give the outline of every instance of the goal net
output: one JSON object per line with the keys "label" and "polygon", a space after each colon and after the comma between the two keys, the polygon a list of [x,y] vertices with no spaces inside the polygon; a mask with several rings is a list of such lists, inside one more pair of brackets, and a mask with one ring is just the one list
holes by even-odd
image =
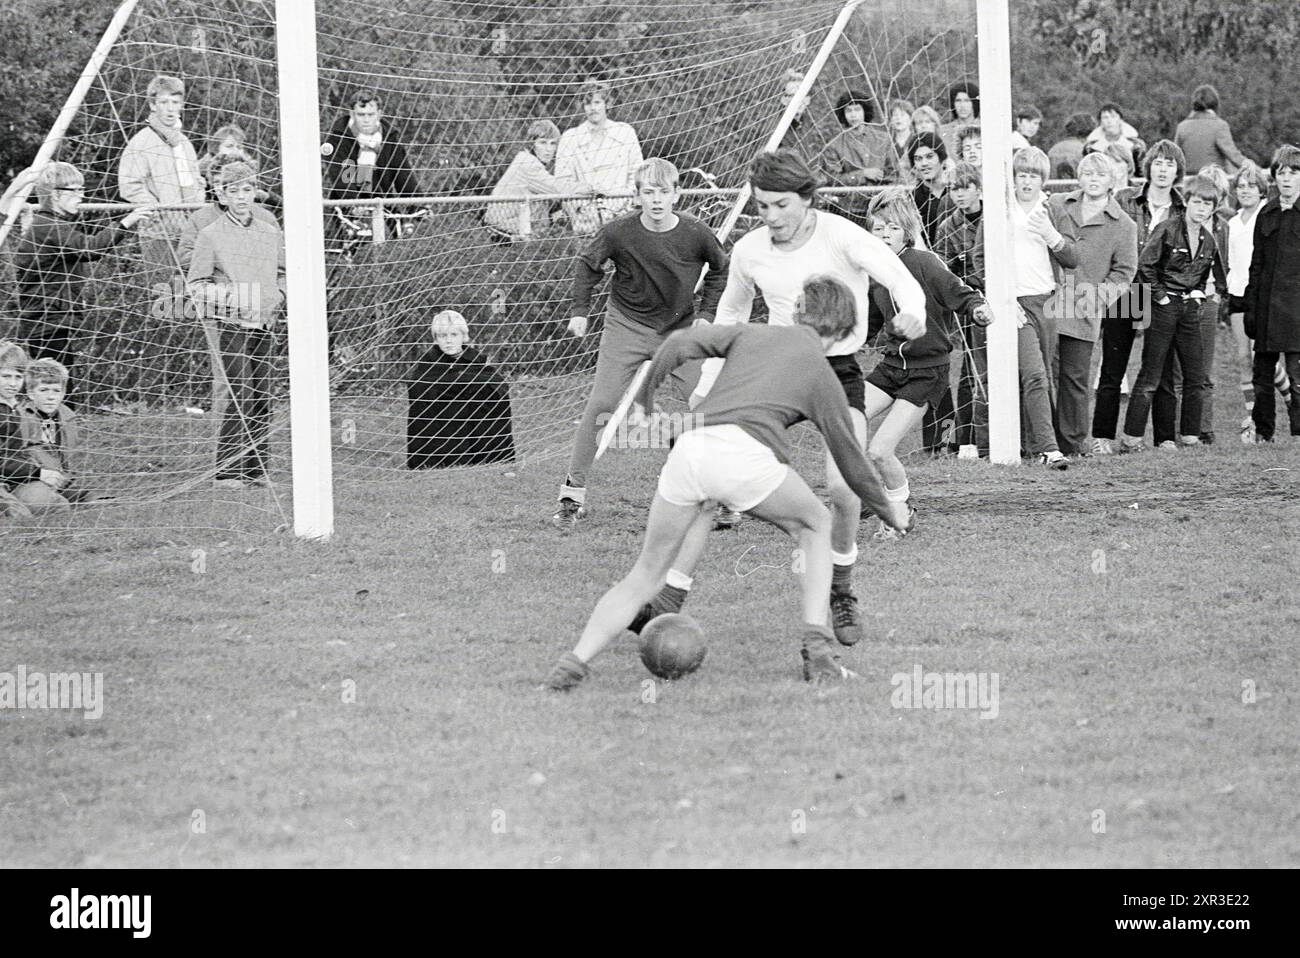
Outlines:
{"label": "goal net", "polygon": [[[977,78],[974,0],[864,0],[841,35],[826,43],[844,0],[702,0],[691,2],[316,0],[334,478],[339,503],[376,483],[404,483],[426,468],[542,468],[561,472],[592,379],[605,306],[600,286],[583,337],[567,332],[574,259],[598,224],[631,209],[629,196],[603,182],[597,196],[575,194],[573,182],[616,175],[586,166],[580,153],[585,83],[607,83],[610,153],[668,158],[682,171],[683,208],[732,240],[758,224],[753,215],[732,215],[749,161],[792,116],[782,141],[815,162],[840,129],[835,103],[847,88],[866,92],[882,125],[896,99],[931,108],[947,123],[951,83]],[[215,199],[201,184],[167,200],[175,205],[72,270],[85,279],[63,348],[70,362],[79,441],[77,483],[101,501],[45,520],[42,529],[272,528],[290,521],[287,348],[282,326],[268,335],[264,411],[235,394],[219,358],[221,330],[198,307],[185,281],[190,260],[180,236],[190,211]],[[259,203],[275,217],[287,170],[280,162],[274,3],[264,0],[140,0],[111,44],[54,155],[85,177],[80,229],[90,234],[128,213],[121,166],[129,143],[151,124],[150,81],[162,74],[185,82],[182,129],[197,158],[195,173],[212,181],[229,154],[240,151],[259,168]],[[1,338],[32,342],[34,330],[21,275],[23,241],[40,215],[34,194],[0,246]],[[269,483],[252,491],[220,489],[222,424],[233,401],[241,418],[234,451],[258,453]],[[466,320],[472,368],[445,361],[430,324],[459,325],[447,310]],[[424,426],[409,416],[416,401],[431,404]],[[535,191],[528,202],[495,199],[508,196]],[[269,444],[257,445],[264,418]]]}

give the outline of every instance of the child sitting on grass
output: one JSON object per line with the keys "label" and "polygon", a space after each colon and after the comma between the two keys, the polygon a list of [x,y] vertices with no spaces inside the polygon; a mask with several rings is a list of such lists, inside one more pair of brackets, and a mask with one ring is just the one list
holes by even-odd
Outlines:
{"label": "child sitting on grass", "polygon": [[40,479],[40,468],[24,448],[18,405],[25,380],[25,371],[29,361],[24,349],[12,342],[0,341],[0,514],[17,519],[32,516],[31,510],[13,494],[12,490]]}
{"label": "child sitting on grass", "polygon": [[15,489],[15,497],[34,512],[66,510],[71,503],[84,501],[89,498],[84,489],[71,489],[74,479],[72,464],[79,443],[74,414],[63,402],[68,386],[68,372],[64,366],[53,359],[45,358],[29,362],[25,372],[27,399],[18,406],[24,451],[39,468],[39,476]]}

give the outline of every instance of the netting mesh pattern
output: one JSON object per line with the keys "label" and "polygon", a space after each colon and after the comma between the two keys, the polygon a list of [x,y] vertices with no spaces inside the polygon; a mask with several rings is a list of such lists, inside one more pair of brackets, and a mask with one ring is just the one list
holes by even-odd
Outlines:
{"label": "netting mesh pattern", "polygon": [[[465,467],[481,462],[545,462],[566,452],[591,381],[602,326],[603,294],[599,290],[585,337],[566,332],[574,260],[596,222],[627,209],[627,200],[537,201],[494,218],[488,198],[512,163],[533,146],[529,126],[546,119],[565,132],[583,124],[583,84],[594,78],[609,83],[608,117],[631,128],[642,157],[666,157],[683,172],[683,209],[720,229],[752,157],[767,141],[843,4],[838,0],[619,3],[441,2],[434,0],[317,0],[317,32],[324,186],[331,402],[339,496],[360,482],[398,477],[412,467]],[[287,346],[282,323],[272,335],[268,358],[270,492],[253,497],[214,492],[216,434],[230,404],[217,340],[197,315],[183,281],[186,264],[174,241],[160,247],[135,234],[78,268],[90,279],[69,340],[84,478],[138,521],[143,503],[212,505],[199,523],[227,528],[238,510],[255,526],[280,524],[287,514]],[[110,53],[56,155],[84,173],[86,192],[81,228],[90,232],[125,213],[118,175],[124,147],[149,120],[148,83],[162,73],[185,82],[184,128],[203,169],[222,148],[218,131],[238,125],[244,151],[260,168],[261,203],[276,216],[284,176],[280,155],[273,4],[254,0],[143,0]],[[947,86],[976,72],[973,0],[869,0],[855,14],[784,141],[813,158],[838,131],[834,101],[847,86],[870,91],[880,121],[896,96],[947,114]],[[455,310],[467,319],[474,370],[441,368],[429,321],[442,310]],[[0,337],[25,335],[14,265],[23,230],[15,228],[0,253],[5,306]],[[377,136],[357,137],[349,109],[362,89],[382,107]],[[105,505],[68,523],[115,527],[115,508]],[[408,413],[419,403],[438,424],[413,424]],[[742,215],[729,241],[757,223]]]}

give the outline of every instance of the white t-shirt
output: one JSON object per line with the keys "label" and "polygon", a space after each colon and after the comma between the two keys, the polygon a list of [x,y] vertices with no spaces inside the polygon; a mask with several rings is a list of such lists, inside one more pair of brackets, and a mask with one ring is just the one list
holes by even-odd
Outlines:
{"label": "white t-shirt", "polygon": [[[867,339],[871,278],[889,288],[899,311],[925,317],[924,291],[899,258],[881,240],[845,218],[823,210],[817,210],[814,232],[802,246],[790,252],[773,246],[767,226],[753,230],[736,242],[731,255],[727,284],[716,310],[715,323],[737,323],[750,321],[755,293],[760,291],[767,306],[771,325],[794,325],[794,307],[806,279],[816,275],[829,275],[842,281],[852,290],[857,304],[857,325],[852,335],[828,349],[827,356],[853,355],[863,347]],[[697,393],[706,394],[721,367],[722,360],[706,360]]]}
{"label": "white t-shirt", "polygon": [[1248,285],[1250,268],[1253,252],[1253,232],[1256,219],[1264,204],[1260,202],[1247,220],[1245,210],[1240,211],[1228,221],[1228,263],[1227,282],[1229,295],[1242,296]]}
{"label": "white t-shirt", "polygon": [[1049,250],[1045,240],[1028,228],[1029,216],[1040,207],[1046,208],[1047,201],[1046,194],[1040,193],[1038,202],[1026,212],[1017,198],[1010,201],[1017,297],[1055,293],[1056,284],[1051,265]]}

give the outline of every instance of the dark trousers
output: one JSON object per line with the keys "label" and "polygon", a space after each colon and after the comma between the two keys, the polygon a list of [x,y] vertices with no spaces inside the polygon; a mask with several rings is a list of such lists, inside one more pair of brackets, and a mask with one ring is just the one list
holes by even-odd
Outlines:
{"label": "dark trousers", "polygon": [[988,454],[987,348],[986,347],[986,328],[963,317],[960,324],[963,341],[963,356],[958,387],[956,416],[958,445],[975,445],[983,456]]}
{"label": "dark trousers", "polygon": [[1153,303],[1151,324],[1145,332],[1141,370],[1133,389],[1124,424],[1125,434],[1132,437],[1144,436],[1153,398],[1164,376],[1167,362],[1172,351],[1182,365],[1184,377],[1184,391],[1179,430],[1183,436],[1199,436],[1204,392],[1203,354],[1200,321],[1200,300],[1175,298],[1165,305]]}
{"label": "dark trousers", "polygon": [[945,450],[953,444],[956,419],[951,388],[946,388],[936,404],[927,406],[922,422],[922,435],[924,448],[928,452],[937,452]]}
{"label": "dark trousers", "polygon": [[[1121,384],[1128,367],[1133,344],[1141,324],[1122,296],[1103,319],[1101,333],[1102,357],[1099,382],[1095,395],[1092,428],[1092,435],[1096,438],[1115,440],[1121,402]],[[1173,438],[1176,403],[1172,391],[1157,390],[1151,408],[1155,436],[1162,438]]]}
{"label": "dark trousers", "polygon": [[[1213,432],[1213,400],[1214,392],[1213,373],[1216,354],[1218,326],[1222,300],[1216,295],[1200,301],[1200,324],[1202,340],[1203,374],[1202,391],[1201,436]],[[1166,396],[1169,401],[1176,404],[1183,391],[1183,371],[1175,354],[1171,351],[1166,361],[1166,367],[1156,396]],[[1155,443],[1174,439],[1171,415],[1168,433],[1161,428],[1154,429],[1153,438]]]}
{"label": "dark trousers", "polygon": [[272,337],[268,331],[227,326],[221,329],[220,336],[223,363],[230,389],[230,400],[224,412],[217,444],[218,479],[231,478],[252,479],[266,474],[271,405],[271,359]]}
{"label": "dark trousers", "polygon": [[1089,380],[1094,343],[1066,335],[1059,335],[1057,352],[1054,357],[1053,378],[1057,385],[1056,420],[1056,434],[1061,451],[1067,455],[1076,455],[1087,452],[1089,428],[1089,403],[1090,395]]}
{"label": "dark trousers", "polygon": [[1265,441],[1273,439],[1275,427],[1275,372],[1279,357],[1283,355],[1287,372],[1292,384],[1287,406],[1291,436],[1300,436],[1300,352],[1279,352],[1256,351],[1253,358],[1253,387],[1255,400],[1252,415],[1257,438]]}

